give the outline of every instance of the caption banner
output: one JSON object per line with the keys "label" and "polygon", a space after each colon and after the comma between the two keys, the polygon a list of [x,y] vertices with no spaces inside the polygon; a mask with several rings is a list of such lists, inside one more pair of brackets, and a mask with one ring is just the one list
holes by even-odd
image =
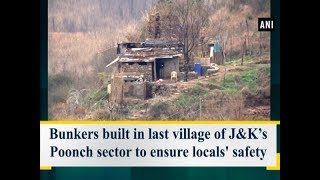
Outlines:
{"label": "caption banner", "polygon": [[262,167],[271,166],[276,166],[276,124],[40,124],[40,166],[54,166],[52,167],[67,166],[123,166],[127,167],[150,166],[225,166],[258,166]]}

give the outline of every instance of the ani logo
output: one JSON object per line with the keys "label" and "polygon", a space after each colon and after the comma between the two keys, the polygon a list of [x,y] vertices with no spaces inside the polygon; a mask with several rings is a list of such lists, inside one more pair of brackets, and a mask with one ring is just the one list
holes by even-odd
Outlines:
{"label": "ani logo", "polygon": [[275,19],[273,18],[258,18],[258,31],[274,31],[275,29]]}

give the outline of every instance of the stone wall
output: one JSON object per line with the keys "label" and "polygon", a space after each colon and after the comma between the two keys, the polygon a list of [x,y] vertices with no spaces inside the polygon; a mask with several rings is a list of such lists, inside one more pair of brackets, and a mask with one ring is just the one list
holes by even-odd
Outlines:
{"label": "stone wall", "polygon": [[135,62],[128,62],[124,63],[121,63],[120,70],[121,68],[120,72],[123,73],[129,74],[131,73],[137,75],[144,75],[145,79],[148,81],[152,81],[152,63],[150,62],[145,62],[141,63]]}
{"label": "stone wall", "polygon": [[130,97],[134,98],[138,98],[144,100],[147,98],[146,86],[146,82],[125,82],[123,88],[123,94],[124,98]]}
{"label": "stone wall", "polygon": [[[198,79],[198,74],[194,71],[190,71],[192,72],[188,72],[188,80]],[[180,72],[179,75],[180,73],[180,78],[179,79],[184,81],[185,77],[185,72]]]}
{"label": "stone wall", "polygon": [[123,79],[121,75],[117,75],[113,77],[111,81],[111,88],[110,101],[116,104],[118,104],[122,103],[123,99]]}

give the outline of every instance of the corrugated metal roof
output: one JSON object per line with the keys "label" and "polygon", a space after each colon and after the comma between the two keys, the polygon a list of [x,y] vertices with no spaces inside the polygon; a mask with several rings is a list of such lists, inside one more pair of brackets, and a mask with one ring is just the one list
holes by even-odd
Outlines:
{"label": "corrugated metal roof", "polygon": [[182,54],[181,50],[177,49],[173,48],[130,48],[126,49],[124,53],[121,54],[119,58],[119,62],[152,62],[156,60],[154,59],[160,59],[160,58],[164,59],[168,58],[168,59],[182,56]]}
{"label": "corrugated metal roof", "polygon": [[122,57],[124,58],[120,58],[119,62],[154,62],[155,58],[147,58],[143,59],[139,58],[130,58]]}
{"label": "corrugated metal roof", "polygon": [[183,55],[181,54],[177,54],[173,55],[162,55],[150,57],[141,58],[140,56],[139,58],[135,57],[136,58],[123,57],[119,59],[119,62],[153,62],[157,59],[171,59],[176,57],[180,57]]}

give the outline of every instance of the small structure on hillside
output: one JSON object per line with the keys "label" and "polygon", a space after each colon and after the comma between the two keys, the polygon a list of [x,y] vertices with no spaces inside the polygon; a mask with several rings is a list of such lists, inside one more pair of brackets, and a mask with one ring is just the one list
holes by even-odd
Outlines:
{"label": "small structure on hillside", "polygon": [[143,42],[139,44],[129,43],[123,43],[119,44],[119,49],[118,72],[129,75],[139,76],[143,76],[146,81],[155,81],[159,79],[170,79],[172,70],[173,71],[179,72],[179,60],[181,56],[182,58],[182,53],[179,49],[179,45],[171,42]]}
{"label": "small structure on hillside", "polygon": [[219,42],[215,42],[217,43],[209,43],[208,45],[210,53],[209,54],[210,59],[211,63],[215,63],[219,65],[223,64],[224,62],[224,56],[225,58],[224,52],[222,48],[222,47]]}
{"label": "small structure on hillside", "polygon": [[139,43],[133,42],[119,43],[117,49],[118,56],[116,59],[106,66],[107,67],[114,63],[118,63],[118,72],[114,74],[114,78],[111,82],[111,101],[116,102],[122,102],[123,98],[131,97],[135,98],[144,99],[148,98],[148,83],[156,81],[160,79],[165,79],[170,80],[172,72],[179,72],[181,57],[183,57],[181,45],[177,42],[159,41],[147,41]]}

